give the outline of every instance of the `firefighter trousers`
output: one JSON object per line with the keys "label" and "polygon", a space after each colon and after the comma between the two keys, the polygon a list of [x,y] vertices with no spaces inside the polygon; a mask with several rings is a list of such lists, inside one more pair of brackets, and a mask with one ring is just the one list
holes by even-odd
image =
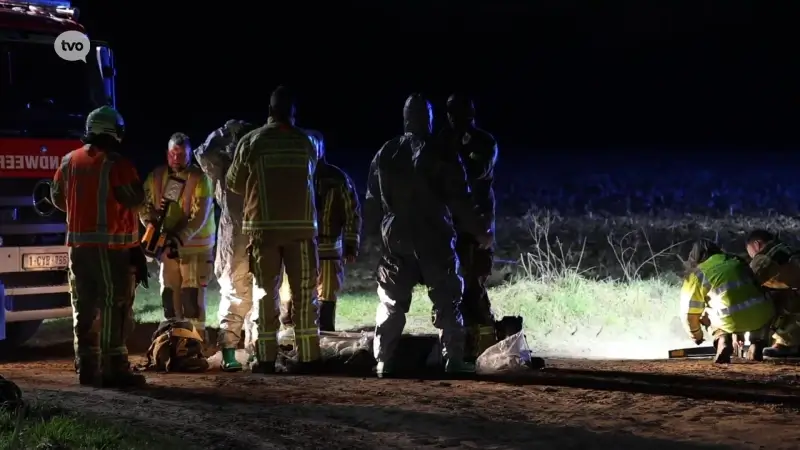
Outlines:
{"label": "firefighter trousers", "polygon": [[486,283],[491,274],[493,262],[493,250],[481,248],[473,237],[466,235],[459,235],[456,244],[456,250],[461,266],[461,272],[464,283],[464,289],[461,306],[466,335],[465,344],[465,356],[470,359],[476,358],[491,346],[497,343],[495,331],[495,318],[488,295]]}
{"label": "firefighter trousers", "polygon": [[454,254],[434,253],[430,256],[422,255],[390,253],[385,250],[378,267],[378,286],[379,303],[376,314],[376,325],[373,349],[375,359],[379,362],[389,362],[393,356],[402,334],[406,321],[406,315],[410,309],[414,287],[418,284],[424,284],[428,289],[428,295],[433,304],[433,325],[439,330],[443,358],[459,361],[463,360],[464,337],[463,322],[459,309],[463,289],[462,280],[458,273],[458,260]]}
{"label": "firefighter trousers", "polygon": [[192,254],[173,259],[163,257],[161,262],[160,275],[162,305],[165,319],[175,318],[188,320],[201,332],[205,331],[206,314],[206,294],[209,276],[213,268],[213,257],[210,249],[202,253]]}
{"label": "firefighter trousers", "polygon": [[779,291],[771,291],[769,295],[773,298],[776,307],[777,315],[773,325],[774,333],[772,337],[775,343],[784,346],[796,346],[800,345],[800,296],[796,291],[790,290],[783,290]]}
{"label": "firefighter trousers", "polygon": [[278,349],[277,334],[280,324],[280,287],[282,283],[284,267],[291,293],[291,322],[295,324],[295,343],[299,362],[311,362],[320,359],[317,289],[318,265],[316,239],[291,242],[281,245],[269,244],[254,239],[250,246],[251,262],[250,266],[254,273],[256,286],[263,290],[264,295],[258,302],[259,311],[257,320],[256,356],[259,361],[271,362],[276,360]]}
{"label": "firefighter trousers", "polygon": [[79,371],[84,370],[101,371],[112,376],[116,372],[125,372],[129,371],[128,354],[126,342],[134,327],[133,304],[135,289],[135,269],[131,264],[131,255],[128,249],[110,249],[102,247],[73,247],[69,249],[70,263],[69,281],[73,311],[74,341],[76,367]]}
{"label": "firefighter trousers", "polygon": [[[317,295],[319,303],[326,302],[336,303],[344,283],[345,272],[343,260],[339,259],[319,259],[319,274],[317,282]],[[292,311],[291,292],[288,281],[288,277],[284,277],[280,290],[281,308],[280,322],[285,325],[289,326],[293,325],[291,317],[293,313]]]}

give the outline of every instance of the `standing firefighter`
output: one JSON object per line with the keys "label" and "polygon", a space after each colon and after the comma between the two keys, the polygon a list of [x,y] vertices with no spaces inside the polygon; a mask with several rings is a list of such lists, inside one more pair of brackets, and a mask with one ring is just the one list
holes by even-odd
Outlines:
{"label": "standing firefighter", "polygon": [[[493,188],[494,170],[498,155],[497,143],[491,134],[475,126],[475,109],[472,100],[465,96],[455,94],[450,96],[447,102],[447,118],[450,126],[442,132],[441,137],[448,150],[458,153],[465,166],[468,181],[478,213],[485,219],[481,228],[490,231],[494,236],[495,224],[495,197]],[[466,356],[468,360],[474,360],[484,351],[497,342],[494,329],[495,319],[487,292],[486,283],[491,274],[494,252],[492,248],[482,248],[475,237],[461,230],[458,222],[455,223],[458,231],[456,247],[465,287],[461,307],[467,336],[466,343]]]}
{"label": "standing firefighter", "polygon": [[377,272],[380,303],[376,314],[374,354],[378,364],[376,370],[379,377],[392,375],[392,358],[402,333],[411,302],[413,288],[418,284],[424,284],[433,303],[433,325],[439,329],[446,372],[474,371],[474,366],[463,361],[464,331],[459,305],[463,287],[458,271],[459,262],[454,249],[456,236],[453,223],[454,215],[462,228],[474,236],[484,249],[492,246],[491,235],[483,225],[485,221],[475,213],[462,162],[456,153],[448,152],[431,137],[433,111],[429,101],[416,93],[407,99],[403,111],[405,133],[385,143],[371,162],[364,210],[365,232],[382,236],[382,255]]}
{"label": "standing firefighter", "polygon": [[[146,226],[157,222],[160,215],[164,215],[163,226],[172,245],[179,248],[177,257],[163,256],[160,262],[160,276],[162,305],[165,319],[188,319],[208,342],[205,331],[206,311],[206,290],[213,263],[213,252],[216,236],[216,226],[213,205],[213,192],[211,182],[200,168],[191,164],[192,151],[188,137],[182,133],[176,133],[169,139],[167,153],[168,164],[157,168],[148,176],[144,184],[146,199],[145,207],[140,211],[140,219]],[[160,211],[163,191],[169,176],[180,178],[186,182],[179,202],[169,202],[166,211]]]}
{"label": "standing firefighter", "polygon": [[[306,130],[318,148],[319,159],[314,178],[317,212],[319,220],[318,252],[320,266],[318,283],[319,315],[319,326],[321,331],[335,331],[335,321],[336,303],[344,282],[344,263],[354,263],[358,255],[360,239],[361,219],[360,205],[354,184],[348,175],[338,167],[325,161],[325,145],[321,133],[311,130]],[[291,294],[286,278],[281,288],[282,310],[281,322],[286,325],[292,325]]]}
{"label": "standing firefighter", "polygon": [[778,239],[771,233],[765,230],[753,230],[746,240],[746,250],[752,259],[750,265],[759,283],[768,290],[769,294],[774,300],[778,316],[774,324],[773,345],[764,349],[764,356],[777,358],[791,356],[797,356],[800,351],[800,295],[798,291],[800,287],[800,254]]}
{"label": "standing firefighter", "polygon": [[250,238],[242,233],[243,197],[227,188],[225,175],[234,158],[237,143],[242,136],[256,127],[243,121],[229,120],[224,126],[210,134],[204,143],[195,150],[195,156],[203,170],[213,183],[215,197],[221,209],[215,264],[215,275],[220,286],[220,294],[219,319],[220,323],[219,344],[222,351],[222,371],[242,371],[242,365],[235,359],[235,351],[242,338],[243,326],[251,340],[254,330],[245,328],[246,320],[253,310],[253,278],[250,268],[247,248]]}
{"label": "standing firefighter", "polygon": [[277,342],[280,307],[279,291],[284,265],[292,294],[292,307],[295,319],[295,337],[298,363],[288,366],[289,371],[299,373],[317,370],[320,360],[320,355],[316,285],[318,273],[317,242],[317,219],[313,178],[318,158],[316,148],[307,135],[294,125],[295,105],[287,89],[280,87],[272,93],[270,101],[270,115],[267,124],[247,134],[239,141],[233,162],[227,174],[227,184],[230,190],[244,196],[243,232],[251,237],[251,267],[258,287],[264,289],[266,295],[259,301],[258,330],[255,371],[265,373],[274,372],[278,349]]}
{"label": "standing firefighter", "polygon": [[757,284],[749,267],[744,261],[734,256],[726,254],[713,242],[706,240],[700,240],[694,244],[687,260],[688,273],[685,278],[680,297],[680,316],[684,318],[684,327],[698,346],[704,341],[701,315],[709,308],[708,318],[714,339],[716,350],[715,363],[730,363],[733,352],[733,334],[738,334],[740,341],[746,331],[750,333],[750,344],[747,355],[748,360],[759,361],[763,359],[762,352],[768,339],[771,324],[774,314],[773,304],[768,300]]}
{"label": "standing firefighter", "polygon": [[133,324],[133,302],[135,287],[135,271],[131,263],[144,259],[138,237],[138,226],[135,210],[145,201],[142,186],[135,167],[117,152],[124,134],[124,121],[116,110],[106,106],[89,113],[83,142],[87,144],[65,156],[53,179],[52,199],[55,206],[66,212],[68,225],[66,243],[70,250],[70,280],[74,318],[74,334],[76,361],[80,384],[113,387],[137,386],[145,383],[144,377],[131,371],[126,343]]}

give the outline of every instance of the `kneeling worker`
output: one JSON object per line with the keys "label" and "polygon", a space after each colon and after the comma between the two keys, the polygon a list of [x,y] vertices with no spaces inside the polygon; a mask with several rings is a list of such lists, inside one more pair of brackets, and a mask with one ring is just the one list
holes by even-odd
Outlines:
{"label": "kneeling worker", "polygon": [[[209,276],[213,268],[213,251],[216,238],[216,225],[213,206],[213,191],[210,179],[199,167],[191,164],[192,153],[188,137],[182,133],[176,133],[169,139],[167,156],[168,164],[155,169],[145,181],[146,206],[140,211],[140,219],[145,226],[157,222],[159,214],[165,214],[164,229],[171,233],[170,239],[179,241],[180,247],[177,258],[171,259],[164,255],[160,263],[161,296],[165,319],[188,319],[204,337],[207,346],[208,340],[205,330],[206,301],[205,297]],[[182,196],[178,202],[169,204],[166,211],[160,211],[162,192],[170,175],[186,180]]]}
{"label": "kneeling worker", "polygon": [[680,314],[683,319],[685,328],[698,346],[705,340],[701,326],[701,315],[709,308],[708,315],[716,349],[715,363],[730,363],[733,352],[733,334],[743,335],[746,331],[750,333],[750,346],[747,353],[747,360],[759,361],[763,359],[762,352],[769,337],[770,329],[775,312],[774,307],[757,284],[747,263],[737,257],[726,254],[714,243],[708,240],[700,240],[695,243],[687,259],[688,272],[685,278],[680,296]]}
{"label": "kneeling worker", "polygon": [[746,243],[746,248],[749,255],[752,259],[750,265],[758,282],[767,289],[770,296],[774,301],[777,312],[776,320],[774,324],[773,345],[764,350],[764,356],[776,358],[800,355],[800,292],[796,291],[800,288],[800,253],[779,240],[771,233],[765,230],[755,230],[749,234]]}

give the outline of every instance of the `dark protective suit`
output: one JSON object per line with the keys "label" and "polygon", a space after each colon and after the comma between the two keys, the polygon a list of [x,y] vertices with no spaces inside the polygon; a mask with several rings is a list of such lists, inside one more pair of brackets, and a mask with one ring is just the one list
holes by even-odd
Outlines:
{"label": "dark protective suit", "polygon": [[463,286],[458,270],[459,262],[454,249],[456,236],[453,221],[454,215],[465,230],[477,236],[483,233],[481,220],[474,211],[464,169],[456,153],[448,152],[431,136],[432,108],[421,96],[410,96],[404,107],[404,134],[385,143],[371,162],[364,208],[364,231],[373,235],[382,234],[382,255],[377,272],[380,302],[377,310],[374,355],[379,364],[386,363],[391,359],[403,330],[411,302],[413,288],[418,284],[424,284],[433,303],[433,324],[440,330],[444,359],[459,362],[463,357],[463,323],[459,309]]}
{"label": "dark protective suit", "polygon": [[[448,100],[448,117],[451,125],[443,130],[439,137],[448,150],[458,154],[465,166],[468,181],[478,213],[483,217],[484,221],[482,228],[488,230],[493,234],[495,229],[495,197],[493,188],[494,170],[498,155],[497,143],[491,134],[475,126],[474,119],[474,106],[467,97],[453,95]],[[461,307],[467,336],[466,343],[466,355],[468,359],[474,359],[497,342],[494,327],[495,320],[485,283],[491,274],[494,252],[492,248],[482,249],[473,236],[460,229],[458,221],[455,222],[458,233],[456,249],[461,265],[461,272],[465,285]]]}

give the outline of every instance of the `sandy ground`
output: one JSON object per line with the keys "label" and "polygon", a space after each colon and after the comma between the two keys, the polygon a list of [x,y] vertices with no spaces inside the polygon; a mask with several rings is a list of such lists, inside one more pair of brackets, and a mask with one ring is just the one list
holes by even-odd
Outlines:
{"label": "sandy ground", "polygon": [[0,374],[18,383],[28,396],[125,423],[173,431],[186,441],[186,449],[442,449],[446,448],[517,449],[626,449],[642,448],[753,449],[800,449],[800,378],[797,366],[789,364],[752,364],[740,361],[726,367],[713,367],[708,360],[662,361],[620,361],[548,360],[549,369],[515,380],[381,380],[370,378],[205,373],[201,375],[147,374],[150,386],[144,390],[123,392],[78,387],[69,356],[69,345],[30,349],[15,361],[0,362]]}

